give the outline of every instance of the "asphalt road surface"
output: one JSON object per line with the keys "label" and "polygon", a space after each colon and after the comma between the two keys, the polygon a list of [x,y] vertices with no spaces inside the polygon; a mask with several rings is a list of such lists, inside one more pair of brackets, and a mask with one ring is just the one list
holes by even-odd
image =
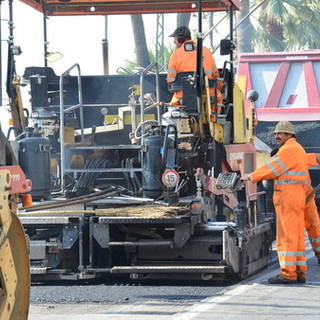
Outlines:
{"label": "asphalt road surface", "polygon": [[31,303],[39,304],[40,303],[130,303],[143,302],[147,299],[152,299],[189,302],[196,302],[227,289],[232,283],[223,284],[207,283],[177,282],[171,283],[168,281],[141,283],[140,284],[122,280],[116,281],[106,281],[103,283],[95,282],[95,284],[90,283],[78,285],[72,285],[67,282],[61,283],[58,285],[32,285],[31,294]]}
{"label": "asphalt road surface", "polygon": [[33,284],[31,290],[31,302],[29,320],[122,320],[185,320],[194,319],[205,320],[218,319],[231,320],[239,318],[257,320],[276,320],[281,319],[314,320],[319,319],[320,309],[319,303],[320,297],[320,268],[313,254],[309,249],[308,256],[309,269],[307,283],[295,285],[271,285],[267,283],[267,278],[278,273],[277,263],[272,262],[266,269],[243,281],[234,283],[194,282],[187,281],[136,282],[125,280],[114,280],[76,283],[65,282],[48,284]]}
{"label": "asphalt road surface", "polygon": [[[186,281],[161,280],[155,281],[133,281],[125,277],[121,279],[111,279],[77,282],[66,281],[62,282],[33,283],[31,289],[31,304],[29,320],[37,320],[80,319],[78,314],[96,314],[91,318],[87,317],[83,319],[99,319],[96,313],[106,316],[102,319],[128,319],[135,320],[154,319],[158,320],[165,319],[171,319],[172,316],[213,296],[217,297],[222,296],[232,288],[241,285],[242,282]],[[263,272],[276,268],[273,257],[269,266]],[[254,279],[261,273],[259,273],[250,278]],[[274,251],[272,256],[275,257]]]}
{"label": "asphalt road surface", "polygon": [[217,284],[205,282],[200,283],[190,282],[173,282],[168,281],[141,283],[134,283],[126,281],[108,281],[104,283],[73,285],[66,283],[62,283],[58,285],[33,285],[31,292],[31,310],[29,320],[52,319],[74,319],[70,317],[76,314],[97,312],[106,316],[104,319],[129,319],[133,320],[152,319],[167,319],[177,313],[200,302],[209,297],[221,295],[234,285],[234,283],[219,283]]}

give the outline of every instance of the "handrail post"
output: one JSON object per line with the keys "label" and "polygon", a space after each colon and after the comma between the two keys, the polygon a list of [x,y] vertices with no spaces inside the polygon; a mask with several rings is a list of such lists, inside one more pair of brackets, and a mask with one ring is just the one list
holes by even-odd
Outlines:
{"label": "handrail post", "polygon": [[157,110],[158,124],[160,127],[161,123],[161,119],[160,104],[159,106],[160,100],[160,85],[159,74],[159,70],[158,63],[155,64],[156,72],[156,89],[157,103],[158,103]]}
{"label": "handrail post", "polygon": [[[159,100],[159,87],[158,70],[158,66],[157,62],[153,62],[141,72],[140,77],[140,107],[140,121],[142,125],[141,126],[141,142],[140,140],[141,145],[143,145],[144,139],[144,124],[143,126],[144,120],[144,103],[143,84],[143,76],[154,66],[156,66],[156,84],[157,88],[156,92],[157,96],[157,103]],[[141,168],[143,168],[143,164],[144,160],[141,152],[141,158],[140,160]],[[160,111],[158,106],[157,111],[158,109],[158,122],[160,121],[159,117],[159,113]]]}
{"label": "handrail post", "polygon": [[[80,117],[81,137],[81,141],[84,142],[84,132],[83,109],[82,92],[81,73],[79,64],[76,63],[63,73],[61,75],[59,81],[59,85],[60,107],[60,162],[61,160],[60,169],[61,175],[60,179],[61,191],[64,195],[65,187],[65,183],[64,179],[65,171],[65,144],[64,121],[64,116],[66,111],[74,110],[80,108]],[[78,96],[79,104],[72,107],[67,108],[65,111],[64,107],[63,86],[63,81],[65,76],[70,74],[70,71],[75,68],[77,68],[78,72],[78,78],[77,76],[78,84]]]}
{"label": "handrail post", "polygon": [[[140,121],[143,125],[144,119],[144,103],[143,84],[143,76],[154,66],[156,66],[157,74],[158,72],[157,62],[153,62],[143,70],[140,75],[140,107],[141,105],[140,111],[141,115],[140,113],[141,121]],[[144,127],[142,124],[141,129],[141,144],[143,143]],[[158,94],[158,88],[157,90],[157,96]],[[159,98],[160,97],[157,97],[157,101]],[[157,82],[157,77],[156,80]]]}

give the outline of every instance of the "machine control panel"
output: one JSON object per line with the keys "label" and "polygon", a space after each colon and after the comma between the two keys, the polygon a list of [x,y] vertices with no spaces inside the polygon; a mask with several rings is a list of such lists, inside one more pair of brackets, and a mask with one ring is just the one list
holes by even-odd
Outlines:
{"label": "machine control panel", "polygon": [[235,172],[229,172],[225,173],[220,173],[216,181],[216,185],[217,189],[232,189],[234,186],[236,182],[238,174]]}

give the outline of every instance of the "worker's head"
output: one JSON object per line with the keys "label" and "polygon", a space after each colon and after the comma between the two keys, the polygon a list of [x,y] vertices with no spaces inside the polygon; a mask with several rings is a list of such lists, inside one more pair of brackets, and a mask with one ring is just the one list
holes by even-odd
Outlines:
{"label": "worker's head", "polygon": [[287,121],[280,121],[276,126],[274,132],[275,138],[278,145],[284,145],[287,140],[292,137],[295,137],[295,129],[292,123]]}
{"label": "worker's head", "polygon": [[181,46],[185,41],[190,40],[191,40],[191,33],[189,28],[185,26],[183,26],[176,28],[176,30],[168,37],[174,37],[174,43],[175,43],[177,47],[181,47]]}

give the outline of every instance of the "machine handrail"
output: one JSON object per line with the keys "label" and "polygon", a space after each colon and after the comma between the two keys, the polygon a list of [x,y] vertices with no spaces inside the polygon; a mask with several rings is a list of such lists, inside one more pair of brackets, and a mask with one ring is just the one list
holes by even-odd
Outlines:
{"label": "machine handrail", "polygon": [[[144,135],[144,126],[145,120],[144,113],[145,111],[144,104],[143,80],[144,76],[152,67],[155,67],[156,71],[156,96],[157,102],[156,100],[157,108],[157,121],[159,126],[161,121],[160,110],[160,100],[159,102],[160,96],[160,91],[159,76],[158,63],[154,61],[141,72],[140,77],[140,103],[141,123],[140,121],[141,129],[141,142],[140,140],[141,145],[143,145]],[[141,155],[141,168],[143,168],[143,158]]]}
{"label": "machine handrail", "polygon": [[[157,119],[159,126],[160,124],[161,119],[160,110],[160,91],[159,76],[159,72],[158,63],[154,61],[141,72],[140,77],[140,100],[141,106],[140,110],[141,114],[141,123],[144,123],[144,118],[145,120],[144,114],[145,110],[144,105],[144,100],[143,83],[144,75],[150,70],[154,67],[155,67],[156,73],[155,71],[156,79],[156,96],[157,100],[155,104],[158,104],[157,109]],[[141,129],[141,135],[143,138],[144,134],[144,128],[142,124]],[[142,145],[143,141],[141,141]]]}
{"label": "machine handrail", "polygon": [[[65,151],[64,146],[65,146],[64,123],[64,118],[65,112],[73,110],[80,109],[80,118],[81,138],[81,142],[84,142],[84,129],[83,110],[82,89],[80,64],[76,63],[68,69],[63,73],[61,75],[59,81],[60,108],[60,143],[61,151],[60,149],[61,155],[61,191],[63,195],[65,187],[64,185],[65,165]],[[64,98],[63,81],[65,76],[69,75],[71,71],[76,68],[78,72],[77,76],[78,82],[78,104],[69,107],[65,110],[64,102]]]}

